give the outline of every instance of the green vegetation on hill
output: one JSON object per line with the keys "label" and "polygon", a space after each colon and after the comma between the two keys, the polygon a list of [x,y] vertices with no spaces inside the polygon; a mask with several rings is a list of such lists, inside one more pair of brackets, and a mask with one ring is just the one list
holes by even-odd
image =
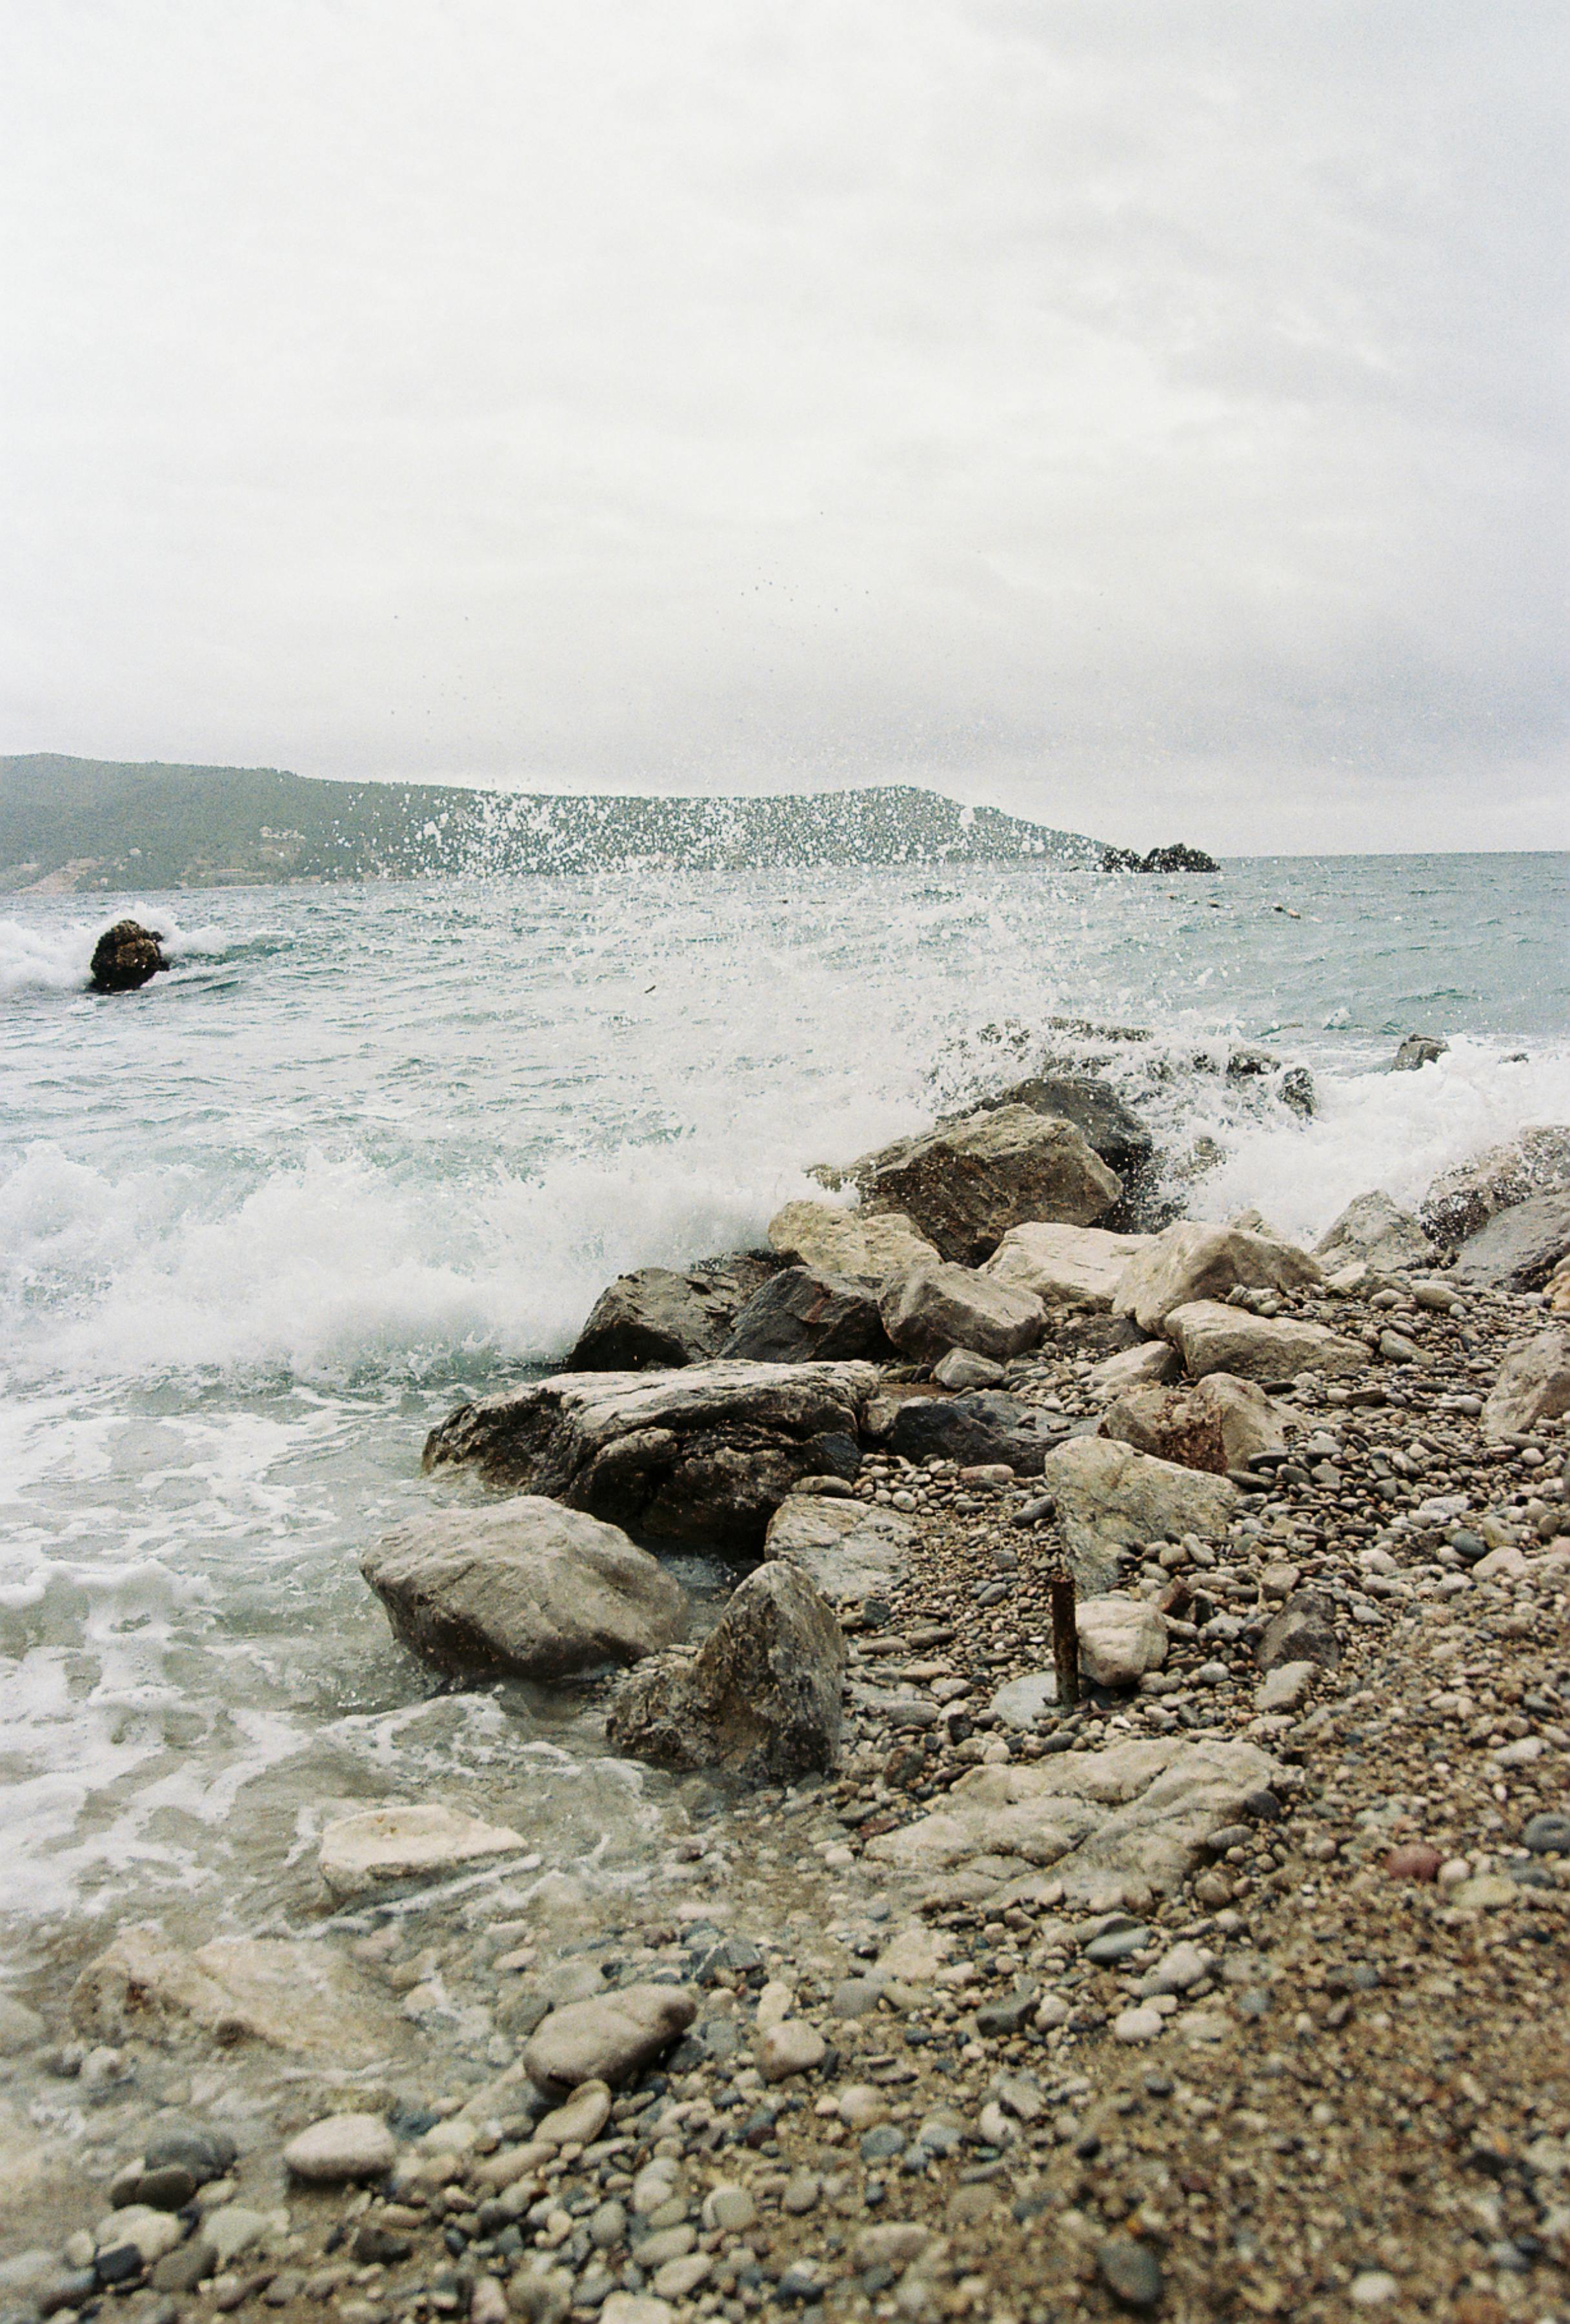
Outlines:
{"label": "green vegetation on hill", "polygon": [[103,762],[44,754],[0,759],[0,890],[113,890],[453,873],[565,873],[639,862],[696,869],[1055,859],[1094,865],[1101,852],[1091,841],[907,786],[757,798],[527,795],[427,786],[321,781],[275,770]]}

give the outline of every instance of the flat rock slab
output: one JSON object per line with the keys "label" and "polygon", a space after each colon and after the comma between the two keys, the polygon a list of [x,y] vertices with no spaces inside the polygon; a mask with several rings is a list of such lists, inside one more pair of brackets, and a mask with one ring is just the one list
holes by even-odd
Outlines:
{"label": "flat rock slab", "polygon": [[568,1373],[458,1407],[427,1440],[423,1463],[429,1471],[451,1464],[472,1465],[490,1480],[547,1495],[640,1534],[749,1554],[761,1549],[770,1517],[799,1478],[811,1474],[855,1473],[859,1420],[879,1379],[874,1367],[864,1363],[781,1365],[722,1361],[660,1373]]}
{"label": "flat rock slab", "polygon": [[1371,1358],[1362,1342],[1342,1336],[1319,1324],[1282,1316],[1264,1318],[1213,1300],[1200,1300],[1174,1308],[1165,1318],[1164,1330],[1178,1348],[1186,1370],[1195,1379],[1217,1371],[1267,1387],[1288,1383],[1305,1372],[1328,1378],[1350,1378],[1367,1367]]}
{"label": "flat rock slab", "polygon": [[1196,1867],[1209,1835],[1241,1819],[1248,1796],[1285,1779],[1270,1756],[1249,1743],[1161,1740],[1122,1744],[1102,1751],[1064,1753],[1039,1763],[978,1767],[954,1785],[945,1809],[867,1841],[866,1856],[911,1874],[941,1875],[971,1866],[992,1879],[1012,1860],[1020,1873],[1049,1866],[1069,1901],[1097,1906],[1121,1883],[1125,1895],[1168,1892]]}
{"label": "flat rock slab", "polygon": [[1149,1456],[1117,1440],[1078,1436],[1049,1452],[1042,1468],[1043,1486],[1055,1498],[1068,1561],[1082,1591],[1094,1595],[1112,1587],[1121,1550],[1159,1540],[1178,1540],[1190,1532],[1206,1542],[1223,1543],[1241,1499],[1236,1488],[1223,1478]]}
{"label": "flat rock slab", "polygon": [[765,1554],[799,1567],[825,1596],[832,1600],[860,1600],[882,1593],[902,1571],[915,1533],[911,1522],[899,1512],[854,1500],[838,1500],[806,1493],[791,1495],[780,1507],[769,1525]]}
{"label": "flat rock slab", "polygon": [[410,1520],[362,1555],[361,1572],[382,1600],[397,1637],[423,1659],[448,1672],[498,1670],[542,1680],[560,1678],[611,1662],[627,1663],[673,1643],[687,1628],[688,1599],[674,1577],[616,1526],[540,1496],[521,1495],[493,1507],[437,1509]]}
{"label": "flat rock slab", "polygon": [[356,1812],[332,1821],[324,1831],[319,1851],[319,1868],[328,1890],[339,1898],[371,1893],[386,1883],[439,1875],[523,1850],[526,1844],[520,1834],[439,1804],[392,1806]]}
{"label": "flat rock slab", "polygon": [[166,2018],[187,2019],[226,2043],[250,2037],[281,2049],[348,2065],[366,2064],[401,2051],[408,2030],[385,1997],[368,1985],[346,1960],[325,1943],[274,1939],[219,1938],[189,1953],[166,1941],[152,1928],[125,1929],[78,1979],[71,1997],[71,2019],[81,2033],[117,2042],[157,2029]]}
{"label": "flat rock slab", "polygon": [[697,2016],[697,1997],[687,1987],[675,1985],[636,1984],[615,1992],[575,2003],[550,2013],[531,2038],[522,2054],[525,2070],[539,2088],[550,2093],[566,2092],[586,2081],[602,2081],[614,2088],[626,2081],[680,2037]]}

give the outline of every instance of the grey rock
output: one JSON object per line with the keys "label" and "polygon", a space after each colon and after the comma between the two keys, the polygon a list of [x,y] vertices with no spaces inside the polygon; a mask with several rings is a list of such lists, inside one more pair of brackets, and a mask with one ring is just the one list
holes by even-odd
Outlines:
{"label": "grey rock", "polygon": [[987,1111],[1016,1104],[1037,1113],[1067,1120],[1078,1130],[1093,1151],[1113,1174],[1126,1181],[1133,1181],[1149,1170],[1156,1157],[1156,1139],[1147,1124],[1124,1103],[1109,1084],[1094,1075],[1044,1073],[1012,1085],[987,1102]]}
{"label": "grey rock", "polygon": [[1553,1853],[1570,1854],[1570,1814],[1553,1811],[1543,1811],[1529,1819],[1521,1835],[1523,1844],[1529,1851],[1539,1854]]}
{"label": "grey rock", "polygon": [[614,1526],[542,1497],[523,1494],[492,1507],[437,1509],[407,1522],[362,1555],[361,1571],[385,1606],[396,1636],[423,1659],[446,1671],[503,1670],[538,1679],[556,1679],[609,1662],[630,1662],[674,1642],[687,1625],[686,1594],[671,1575]]}
{"label": "grey rock", "polygon": [[933,1368],[933,1379],[944,1388],[956,1392],[998,1388],[1004,1379],[1004,1369],[1001,1363],[963,1347],[952,1347]]}
{"label": "grey rock", "polygon": [[611,1707],[606,1731],[614,1748],[675,1768],[721,1767],[744,1780],[782,1782],[838,1765],[845,1660],[844,1634],[825,1600],[804,1573],[781,1560],[762,1564],[738,1586],[715,1629],[696,1654],[662,1655],[645,1664],[623,1683]]}
{"label": "grey rock", "polygon": [[199,2234],[189,2242],[162,2257],[152,2269],[150,2280],[154,2290],[178,2297],[186,2296],[216,2271],[217,2263],[215,2247],[204,2234]]}
{"label": "grey rock", "polygon": [[848,1173],[861,1190],[864,1208],[901,1211],[947,1259],[971,1267],[988,1257],[1008,1229],[1032,1218],[1090,1224],[1119,1198],[1122,1182],[1100,1161],[1078,1130],[1060,1117],[1041,1115],[1022,1105],[1007,1105],[952,1121],[861,1158]]}
{"label": "grey rock", "polygon": [[46,2022],[39,2014],[10,1995],[0,1993],[0,2057],[16,2057],[36,2047],[46,2039],[48,2032]]}
{"label": "grey rock", "polygon": [[151,2172],[174,2166],[188,2170],[199,2187],[225,2177],[236,2160],[237,2150],[234,2139],[225,2132],[202,2126],[162,2130],[149,2140],[143,2158],[143,2168]]}
{"label": "grey rock", "polygon": [[1336,1333],[1321,1325],[1284,1316],[1261,1317],[1213,1300],[1199,1300],[1172,1309],[1165,1319],[1164,1329],[1178,1346],[1187,1370],[1194,1379],[1217,1371],[1268,1387],[1291,1382],[1305,1372],[1334,1379],[1352,1377],[1368,1365],[1368,1351],[1361,1342]]}
{"label": "grey rock", "polygon": [[1150,2245],[1124,2234],[1112,2236],[1101,2246],[1096,2255],[1098,2273],[1115,2299],[1124,2307],[1137,2313],[1152,2313],[1159,2304],[1165,2289],[1159,2262]]}
{"label": "grey rock", "polygon": [[1504,1360],[1494,1386],[1485,1402],[1480,1420],[1484,1437],[1496,1440],[1512,1433],[1526,1433],[1545,1420],[1558,1417],[1570,1409],[1570,1332],[1549,1329],[1511,1350]]}
{"label": "grey rock", "polygon": [[1323,1594],[1307,1589],[1290,1594],[1266,1627],[1258,1643],[1257,1658],[1261,1668],[1268,1672],[1290,1664],[1306,1663],[1330,1669],[1338,1668],[1343,1652],[1334,1625],[1334,1603]]}
{"label": "grey rock", "polygon": [[1008,1728],[1028,1730],[1035,1726],[1045,1710],[1057,1702],[1057,1682],[1055,1671],[1046,1671],[1025,1674],[1006,1683],[993,1693],[989,1707],[992,1715]]}
{"label": "grey rock", "polygon": [[1328,1276],[1360,1260],[1374,1270],[1398,1270],[1428,1265],[1436,1258],[1436,1250],[1417,1218],[1401,1209],[1383,1191],[1374,1190],[1354,1199],[1337,1217],[1316,1248],[1313,1255]]}
{"label": "grey rock", "polygon": [[540,2089],[555,2095],[594,2079],[619,2087],[650,2063],[683,2034],[697,2015],[697,1997],[684,1987],[639,1984],[556,2010],[544,2020],[526,2045],[522,2057],[526,2071]]}
{"label": "grey rock", "polygon": [[765,1555],[797,1566],[828,1599],[860,1600],[885,1591],[904,1568],[915,1531],[910,1519],[900,1512],[853,1499],[825,1499],[799,1491],[788,1498],[771,1519],[766,1538]]}
{"label": "grey rock", "polygon": [[1165,1662],[1168,1646],[1167,1626],[1160,1613],[1145,1600],[1117,1595],[1102,1595],[1081,1600],[1075,1610],[1081,1668],[1092,1682],[1109,1688],[1131,1687]]}
{"label": "grey rock", "polygon": [[918,1233],[910,1220],[898,1213],[847,1209],[820,1202],[799,1201],[789,1204],[769,1222],[768,1238],[772,1248],[784,1257],[841,1277],[858,1277],[878,1285],[912,1265],[939,1258],[937,1248]]}
{"label": "grey rock", "polygon": [[396,2158],[396,2142],[386,2122],[377,2115],[347,2113],[324,2117],[298,2134],[283,2148],[283,2161],[293,2176],[312,2184],[339,2184],[379,2178],[384,2174]]}
{"label": "grey rock", "polygon": [[854,1363],[786,1366],[728,1361],[652,1374],[567,1373],[460,1407],[429,1437],[423,1460],[429,1471],[452,1464],[472,1465],[489,1480],[554,1498],[645,1536],[697,1543],[741,1555],[756,1553],[774,1509],[800,1478],[827,1471],[854,1474],[860,1462],[855,1442],[860,1417],[879,1378],[873,1366]]}
{"label": "grey rock", "polygon": [[891,1452],[912,1461],[947,1457],[965,1466],[997,1463],[1011,1467],[1018,1475],[1039,1475],[1048,1449],[1059,1440],[1062,1424],[1051,1423],[1033,1406],[1005,1392],[983,1390],[949,1398],[915,1398],[900,1403],[885,1440]]}
{"label": "grey rock", "polygon": [[1474,1235],[1499,1212],[1521,1204],[1539,1194],[1570,1185],[1570,1126],[1536,1125],[1524,1128],[1515,1144],[1495,1148],[1434,1180],[1418,1205],[1418,1216],[1425,1231],[1437,1243],[1449,1248]]}
{"label": "grey rock", "polygon": [[982,2006],[975,2012],[976,2033],[986,2037],[1006,2037],[1019,2033],[1033,2013],[1040,1997],[1039,1986],[1027,1982],[1017,1987],[1006,1995]]}
{"label": "grey rock", "polygon": [[1390,1067],[1390,1071],[1416,1071],[1427,1065],[1436,1062],[1448,1052],[1449,1043],[1437,1037],[1411,1033],[1402,1038]]}
{"label": "grey rock", "polygon": [[1176,1464],[1221,1474],[1247,1467],[1261,1452],[1286,1450],[1283,1416],[1270,1397],[1255,1383],[1214,1371],[1183,1390],[1148,1386],[1125,1391],[1110,1403],[1101,1423],[1101,1434],[1132,1444],[1138,1451]]}
{"label": "grey rock", "polygon": [[1323,1279],[1317,1262],[1296,1247],[1241,1228],[1178,1222],[1159,1232],[1131,1259],[1113,1296],[1113,1313],[1132,1317],[1142,1332],[1162,1333],[1172,1312],[1196,1302],[1224,1300],[1237,1287],[1294,1291],[1316,1287]]}
{"label": "grey rock", "polygon": [[724,1358],[773,1363],[867,1358],[876,1361],[891,1354],[874,1292],[866,1283],[799,1265],[781,1269],[762,1285],[741,1310],[719,1352]]}
{"label": "grey rock", "polygon": [[1482,1228],[1463,1244],[1452,1268],[1455,1281],[1474,1287],[1529,1291],[1543,1287],[1557,1263],[1570,1252],[1570,1188],[1543,1194],[1492,1215]]}
{"label": "grey rock", "polygon": [[1222,1543],[1241,1500],[1237,1489],[1228,1480],[1149,1456],[1119,1441],[1077,1436],[1048,1453],[1042,1471],[1044,1486],[1055,1498],[1068,1559],[1082,1592],[1105,1591],[1115,1579],[1119,1554],[1125,1548],[1195,1534],[1205,1542]]}
{"label": "grey rock", "polygon": [[740,1308],[769,1272],[767,1260],[738,1261],[731,1273],[681,1272],[652,1266],[619,1277],[602,1293],[583,1328],[568,1360],[572,1370],[633,1370],[676,1368],[714,1358]]}
{"label": "grey rock", "polygon": [[1046,1316],[1041,1301],[1035,1296],[957,1265],[941,1263],[919,1267],[888,1281],[880,1296],[879,1311],[889,1339],[902,1353],[928,1362],[957,1347],[999,1361],[1021,1353],[1040,1338]]}

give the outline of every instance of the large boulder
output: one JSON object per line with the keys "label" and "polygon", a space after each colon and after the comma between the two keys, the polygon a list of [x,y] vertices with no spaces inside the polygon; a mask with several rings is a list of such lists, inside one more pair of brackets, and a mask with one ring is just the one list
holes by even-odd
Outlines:
{"label": "large boulder", "polygon": [[1269,1396],[1253,1383],[1217,1371],[1182,1389],[1146,1386],[1123,1392],[1108,1408],[1100,1425],[1102,1435],[1131,1443],[1138,1451],[1180,1466],[1219,1473],[1247,1466],[1258,1453],[1285,1450],[1283,1416]]}
{"label": "large boulder", "polygon": [[1542,1288],[1570,1249],[1570,1189],[1543,1194],[1495,1214],[1462,1245],[1452,1269],[1457,1281],[1478,1287],[1528,1291]]}
{"label": "large boulder", "polygon": [[1345,1379],[1362,1370],[1371,1360],[1363,1344],[1317,1324],[1284,1316],[1263,1318],[1208,1298],[1187,1304],[1169,1312],[1165,1319],[1165,1332],[1177,1346],[1191,1379],[1219,1371],[1268,1387],[1287,1385],[1303,1373]]}
{"label": "large boulder", "polygon": [[884,1441],[889,1451],[907,1460],[951,1459],[963,1465],[1007,1464],[1020,1475],[1039,1474],[1046,1453],[1062,1434],[1062,1424],[1017,1397],[1000,1390],[979,1390],[948,1397],[912,1398],[900,1403]]}
{"label": "large boulder", "polygon": [[461,1406],[429,1434],[423,1457],[426,1470],[471,1464],[490,1480],[546,1494],[645,1536],[701,1544],[742,1555],[759,1551],[771,1514],[800,1477],[829,1473],[853,1475],[859,1465],[857,1426],[879,1376],[871,1364],[766,1365],[721,1361],[659,1374],[562,1374]]}
{"label": "large boulder", "polygon": [[772,1272],[773,1261],[740,1255],[731,1259],[682,1272],[652,1266],[619,1277],[600,1295],[568,1358],[568,1368],[574,1370],[622,1370],[671,1368],[705,1361],[716,1355],[740,1309]]}
{"label": "large boulder", "polygon": [[614,1748],[675,1769],[716,1768],[746,1781],[782,1783],[838,1765],[845,1649],[839,1624],[823,1596],[798,1566],[777,1559],[761,1565],[738,1586],[716,1628],[697,1653],[671,1652],[645,1664],[620,1685],[607,1719],[607,1735]]}
{"label": "large boulder", "polygon": [[894,1346],[915,1360],[930,1362],[956,1346],[1000,1361],[1020,1353],[1040,1339],[1046,1316],[1039,1297],[958,1265],[937,1262],[916,1268],[885,1284],[878,1304],[883,1328]]}
{"label": "large boulder", "polygon": [[1113,1296],[1131,1261],[1149,1245],[1151,1237],[1110,1232],[1101,1229],[1035,1222],[1010,1229],[980,1272],[992,1280],[1033,1294],[1047,1308],[1093,1313],[1110,1313]]}
{"label": "large boulder", "polygon": [[1510,1351],[1483,1407],[1481,1424],[1483,1435],[1495,1441],[1509,1434],[1528,1433],[1542,1422],[1570,1413],[1570,1333],[1548,1329]]}
{"label": "large boulder", "polygon": [[873,1287],[865,1281],[823,1272],[807,1265],[796,1265],[774,1274],[756,1290],[739,1313],[720,1351],[724,1358],[776,1363],[868,1358],[875,1360],[890,1353]]}
{"label": "large boulder", "polygon": [[1284,1782],[1282,1770],[1264,1751],[1244,1742],[1189,1742],[1167,1738],[1060,1754],[1034,1763],[984,1766],[959,1778],[939,1810],[867,1841],[866,1857],[911,1873],[935,1876],[974,1865],[978,1880],[1002,1886],[1011,1863],[1022,1879],[1035,1868],[1051,1867],[1069,1905],[1101,1911],[1120,1904],[1141,1907],[1175,1886],[1196,1867],[1213,1833],[1241,1821],[1251,1795]]}
{"label": "large boulder", "polygon": [[1375,1270],[1395,1270],[1429,1266],[1438,1255],[1416,1217],[1404,1211],[1380,1189],[1359,1196],[1344,1208],[1316,1247],[1313,1255],[1327,1276],[1360,1261]]}
{"label": "large boulder", "polygon": [[939,1253],[903,1213],[841,1208],[821,1202],[800,1200],[786,1204],[768,1224],[768,1242],[780,1255],[833,1275],[867,1279],[879,1284],[915,1265],[937,1259]]}
{"label": "large boulder", "polygon": [[1293,1292],[1317,1286],[1324,1278],[1316,1261],[1297,1248],[1236,1227],[1177,1222],[1154,1237],[1131,1259],[1111,1301],[1113,1314],[1131,1315],[1142,1332],[1160,1333],[1171,1311],[1196,1301],[1223,1298],[1238,1286]]}
{"label": "large boulder", "polygon": [[98,937],[91,957],[89,974],[91,990],[100,993],[117,993],[139,989],[170,965],[162,951],[162,935],[127,918],[112,926]]}
{"label": "large boulder", "polygon": [[1053,1496],[1068,1561],[1081,1591],[1089,1596],[1109,1590],[1114,1581],[1122,1550],[1193,1534],[1207,1543],[1223,1543],[1241,1499],[1237,1489],[1223,1478],[1143,1454],[1123,1442],[1084,1435],[1061,1443],[1046,1456],[1042,1470],[1043,1488]]}
{"label": "large boulder", "polygon": [[1126,1183],[1138,1177],[1153,1164],[1157,1145],[1150,1129],[1118,1096],[1108,1083],[1093,1074],[1043,1072],[1015,1084],[985,1102],[988,1110],[1020,1104],[1035,1112],[1065,1120],[1078,1129],[1092,1149],[1113,1173]]}
{"label": "large boulder", "polygon": [[1477,1233],[1496,1213],[1514,1207],[1538,1194],[1570,1185],[1570,1126],[1530,1125],[1522,1130],[1515,1144],[1497,1147],[1441,1175],[1429,1185],[1418,1206],[1418,1217],[1425,1232],[1442,1247],[1454,1247]]}
{"label": "large boulder", "polygon": [[883,1595],[903,1570],[913,1535],[910,1520],[898,1511],[853,1499],[830,1499],[809,1491],[790,1495],[771,1520],[765,1545],[766,1556],[799,1567],[828,1600],[843,1601]]}
{"label": "large boulder", "polygon": [[860,1189],[865,1209],[902,1212],[947,1259],[973,1267],[989,1256],[1010,1228],[1034,1218],[1091,1224],[1118,1199],[1122,1183],[1097,1157],[1078,1130],[1058,1117],[1039,1115],[1025,1106],[1012,1105],[974,1113],[860,1158],[848,1174]]}
{"label": "large boulder", "polygon": [[525,1494],[490,1507],[438,1509],[411,1519],[362,1554],[361,1572],[383,1602],[397,1637],[422,1658],[445,1672],[503,1671],[535,1679],[554,1680],[610,1662],[631,1662],[672,1643],[684,1630],[688,1606],[680,1585],[616,1526],[548,1499]]}

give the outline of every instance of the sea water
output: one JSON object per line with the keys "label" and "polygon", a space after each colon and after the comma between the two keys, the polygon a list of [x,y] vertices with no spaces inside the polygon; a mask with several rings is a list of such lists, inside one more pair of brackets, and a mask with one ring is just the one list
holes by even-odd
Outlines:
{"label": "sea water", "polygon": [[[14,1967],[44,1948],[91,1948],[125,1919],[152,1919],[182,1937],[295,1925],[317,1905],[311,1868],[321,1821],[347,1804],[422,1796],[502,1810],[550,1868],[632,1878],[661,1781],[609,1757],[572,1691],[510,1686],[447,1691],[396,1646],[356,1568],[359,1549],[402,1517],[476,1487],[420,1475],[423,1435],[456,1402],[560,1359],[602,1286],[620,1270],[757,1244],[780,1204],[820,1190],[808,1176],[1020,1075],[1047,1047],[1075,1048],[1054,1015],[1150,1030],[1145,1043],[1083,1040],[1149,1118],[1196,1215],[1222,1218],[1255,1204],[1285,1233],[1312,1240],[1352,1197],[1375,1185],[1410,1204],[1440,1170],[1537,1122],[1570,1120],[1570,857],[1547,855],[1243,862],[1214,877],[1105,879],[1039,866],[471,881],[9,900],[0,947],[0,1857]],[[126,912],[166,931],[175,966],[137,995],[99,999],[85,990],[95,933]],[[1219,1070],[1240,1041],[1311,1070],[1317,1110],[1306,1120],[1281,1102],[1279,1072],[1242,1081]],[[1386,1070],[1409,1029],[1445,1037],[1447,1055],[1415,1074]],[[718,1576],[693,1558],[679,1570],[700,1591]]]}

